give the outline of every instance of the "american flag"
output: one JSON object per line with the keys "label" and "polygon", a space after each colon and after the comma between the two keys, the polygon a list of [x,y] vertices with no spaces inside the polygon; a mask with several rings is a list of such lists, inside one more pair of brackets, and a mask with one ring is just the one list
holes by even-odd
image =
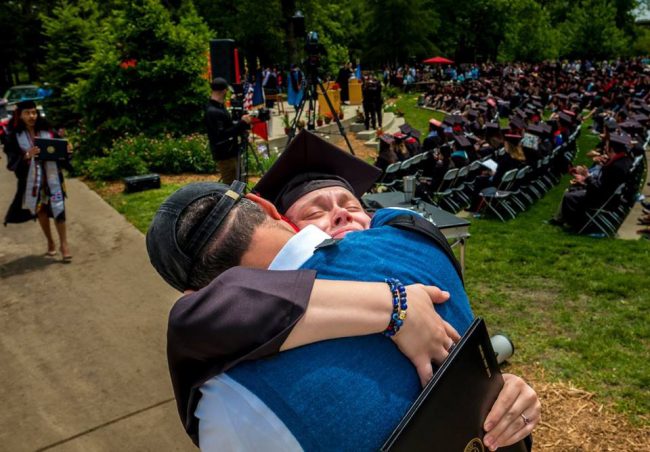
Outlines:
{"label": "american flag", "polygon": [[254,89],[252,84],[250,83],[246,83],[245,95],[243,104],[243,108],[246,110],[251,110],[253,106],[253,95]]}

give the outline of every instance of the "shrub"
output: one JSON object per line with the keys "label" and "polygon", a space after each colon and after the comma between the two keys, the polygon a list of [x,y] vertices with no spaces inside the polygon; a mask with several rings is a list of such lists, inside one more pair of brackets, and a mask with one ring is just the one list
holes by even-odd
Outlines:
{"label": "shrub", "polygon": [[74,163],[77,170],[83,174],[95,180],[110,180],[150,172],[157,172],[169,174],[176,174],[185,172],[202,173],[211,173],[216,169],[210,153],[206,135],[194,134],[183,137],[175,138],[169,135],[158,138],[150,138],[143,135],[128,136],[114,141],[110,149],[103,149],[103,157],[94,157],[84,160],[77,158]]}

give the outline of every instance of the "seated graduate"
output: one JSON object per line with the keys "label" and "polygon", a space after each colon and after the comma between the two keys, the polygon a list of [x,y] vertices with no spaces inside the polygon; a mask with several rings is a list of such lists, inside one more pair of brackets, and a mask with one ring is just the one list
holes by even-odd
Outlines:
{"label": "seated graduate", "polygon": [[580,229],[587,221],[586,212],[588,208],[596,208],[604,203],[614,192],[618,186],[627,180],[632,163],[628,152],[631,146],[631,141],[629,137],[617,134],[610,134],[609,143],[605,148],[607,159],[602,165],[600,171],[590,173],[584,169],[580,169],[574,174],[574,178],[571,183],[578,188],[565,192],[558,213],[550,222],[559,225],[567,225],[573,229]]}
{"label": "seated graduate", "polygon": [[[199,439],[202,447],[227,446],[223,438],[243,446],[262,437],[265,450],[271,450],[268,435],[270,431],[283,433],[275,436],[277,448],[283,450],[349,447],[353,449],[374,450],[380,446],[419,391],[419,380],[414,368],[386,337],[377,334],[320,343],[283,353],[271,360],[242,363],[222,375],[214,376],[201,385],[202,398],[194,414],[200,418]],[[240,259],[242,264],[263,268],[293,268],[297,266],[318,268],[320,277],[339,279],[352,276],[381,281],[387,272],[402,278],[439,279],[452,292],[447,318],[462,332],[472,318],[457,268],[443,238],[431,241],[414,233],[387,226],[383,223],[405,212],[380,215],[373,220],[374,229],[361,233],[346,233],[365,228],[369,222],[352,193],[353,188],[341,177],[303,176],[294,179],[275,196],[280,205],[292,207],[305,195],[313,200],[296,207],[298,217],[322,221],[330,214],[333,236],[346,236],[342,242],[312,250],[325,235],[308,227],[295,236],[272,205],[259,198],[251,197],[267,214],[249,236],[251,246],[234,248],[244,251]],[[148,236],[148,246],[154,265],[168,281],[176,286],[187,284],[187,274],[177,265],[186,252],[177,247],[171,253],[164,249],[177,238],[180,245],[194,241],[192,237],[183,237],[182,231],[196,231],[189,222],[206,222],[192,211],[184,213],[176,236],[175,227],[165,232],[181,212],[201,194],[188,187],[174,194],[157,215]],[[534,392],[515,376],[507,376],[503,404],[497,403],[486,423],[496,423],[486,441],[492,444],[507,444],[527,436],[532,424],[508,422],[503,411],[522,410],[534,424],[539,417],[539,406]],[[171,373],[190,380],[173,379],[178,398],[183,383],[197,384],[196,379],[178,369],[170,356]],[[218,231],[208,245],[211,255],[219,253],[219,245],[230,244],[229,231]],[[266,407],[263,415],[241,418],[241,407],[249,406],[253,399],[257,408]],[[287,180],[287,174],[280,172],[273,183],[261,184],[260,191],[273,195],[278,181]],[[224,187],[199,187],[205,198],[223,193]],[[236,411],[225,412],[224,398],[238,398],[242,402],[229,407]],[[218,269],[213,267],[203,272],[202,281],[209,280]],[[149,240],[161,233],[174,236],[172,241]],[[406,264],[394,251],[401,248],[410,259]],[[240,201],[231,214],[243,211],[247,201]],[[191,403],[178,401],[182,416]],[[170,339],[179,337],[173,329],[173,311],[170,323]],[[400,275],[400,264],[415,266]],[[224,225],[241,224],[238,219],[226,219]],[[391,413],[381,412],[387,402],[392,406]],[[205,345],[197,344],[198,354],[205,353]],[[401,382],[398,389],[392,383],[398,374]],[[210,322],[209,306],[203,321]],[[220,202],[212,199],[208,204],[219,207]],[[161,253],[174,261],[157,259]],[[238,421],[241,428],[226,428]],[[192,280],[200,269],[193,266]],[[352,174],[358,177],[359,171],[353,165]],[[298,154],[306,152],[305,144]],[[207,374],[217,375],[212,368]],[[174,217],[169,218],[173,205]],[[250,425],[244,419],[254,419]]]}

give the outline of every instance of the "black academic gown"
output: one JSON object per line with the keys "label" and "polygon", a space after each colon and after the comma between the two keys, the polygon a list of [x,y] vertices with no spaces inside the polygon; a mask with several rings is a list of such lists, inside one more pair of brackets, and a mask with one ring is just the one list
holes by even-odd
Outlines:
{"label": "black academic gown", "polygon": [[614,192],[618,186],[627,180],[632,162],[629,156],[625,153],[614,154],[604,166],[598,176],[588,178],[584,188],[576,190],[568,191],[563,196],[561,207],[561,219],[573,227],[577,229],[581,228],[586,222],[586,210],[590,208],[596,208],[603,204]]}
{"label": "black academic gown", "polygon": [[194,412],[200,397],[199,388],[208,379],[231,368],[242,361],[258,359],[277,353],[295,325],[305,312],[317,272],[309,270],[287,271],[265,271],[235,267],[225,272],[203,289],[179,299],[170,312],[168,327],[167,346],[168,363],[179,414],[186,430],[196,444],[198,444],[198,432]]}

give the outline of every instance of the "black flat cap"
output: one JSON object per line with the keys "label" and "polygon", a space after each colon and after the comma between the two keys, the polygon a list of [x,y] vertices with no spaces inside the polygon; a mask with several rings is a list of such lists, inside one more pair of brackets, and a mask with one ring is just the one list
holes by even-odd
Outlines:
{"label": "black flat cap", "polygon": [[288,147],[260,180],[252,190],[275,204],[280,213],[285,213],[288,208],[301,197],[312,191],[330,186],[341,186],[347,188],[359,198],[371,188],[381,174],[381,170],[350,154],[308,131],[303,129],[292,141]]}

